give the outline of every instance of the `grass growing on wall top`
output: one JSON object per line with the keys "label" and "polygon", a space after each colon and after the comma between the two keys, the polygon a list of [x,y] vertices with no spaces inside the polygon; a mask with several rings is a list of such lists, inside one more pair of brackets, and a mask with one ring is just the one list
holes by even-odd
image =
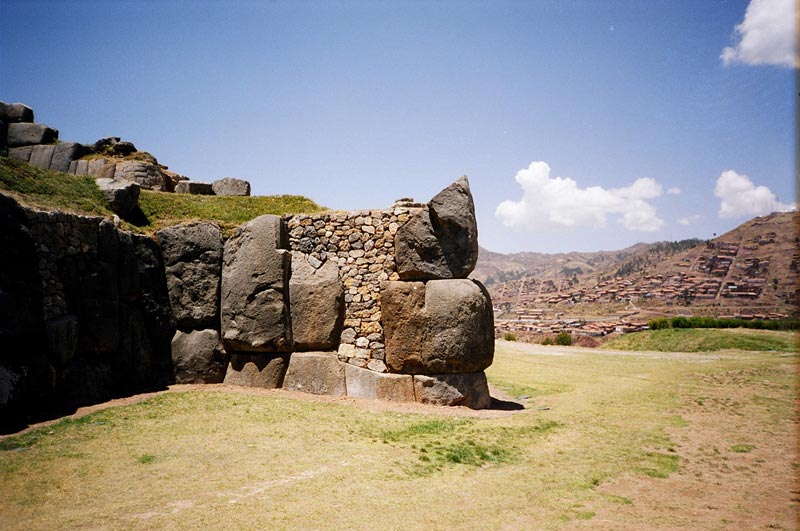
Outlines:
{"label": "grass growing on wall top", "polygon": [[[225,232],[229,233],[237,226],[263,214],[314,213],[325,209],[306,197],[292,195],[240,197],[205,196],[141,190],[139,202],[144,218],[139,224],[123,223],[124,229],[152,233],[164,227],[192,220],[209,220],[218,222]],[[0,190],[9,194],[28,206],[44,210],[57,210],[79,214],[112,217],[113,213],[91,176],[70,174],[37,168],[23,162],[0,156]]]}
{"label": "grass growing on wall top", "polygon": [[140,208],[150,223],[145,227],[149,230],[157,230],[189,220],[213,220],[220,224],[224,231],[228,232],[237,226],[263,214],[312,213],[326,210],[307,198],[293,195],[244,197],[179,194],[142,190],[139,199]]}
{"label": "grass growing on wall top", "polygon": [[6,191],[30,206],[45,210],[58,210],[80,214],[110,217],[114,214],[108,207],[106,201],[91,176],[77,176],[59,172],[39,169],[22,162],[0,156],[0,191]]}

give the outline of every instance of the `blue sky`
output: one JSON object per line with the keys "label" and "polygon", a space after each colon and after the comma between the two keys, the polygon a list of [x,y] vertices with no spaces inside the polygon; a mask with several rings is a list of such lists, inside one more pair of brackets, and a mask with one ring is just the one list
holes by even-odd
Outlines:
{"label": "blue sky", "polygon": [[791,208],[795,198],[795,52],[791,46],[795,17],[792,0],[667,1],[341,1],[209,2],[0,0],[0,101],[22,101],[35,109],[36,120],[60,129],[60,139],[89,143],[105,136],[120,136],[151,152],[173,170],[204,182],[230,175],[250,180],[255,194],[302,194],[335,209],[378,208],[406,195],[425,201],[463,174],[468,175],[475,200],[481,245],[495,251],[615,250],[638,242],[712,237],[766,210]]}

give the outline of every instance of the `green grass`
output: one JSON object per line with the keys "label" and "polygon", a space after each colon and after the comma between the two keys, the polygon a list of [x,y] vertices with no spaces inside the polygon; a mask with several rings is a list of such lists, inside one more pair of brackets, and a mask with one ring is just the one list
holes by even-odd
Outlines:
{"label": "green grass", "polygon": [[234,228],[262,214],[311,213],[326,210],[303,196],[286,195],[275,196],[231,197],[178,194],[146,190],[142,190],[139,199],[140,208],[149,222],[145,227],[149,231],[156,231],[164,227],[190,220],[207,220],[216,221],[227,234]]}
{"label": "green grass", "polygon": [[43,209],[59,210],[81,214],[109,217],[113,216],[102,194],[95,184],[94,178],[87,176],[76,176],[53,171],[39,169],[22,162],[0,156],[0,190],[8,191],[21,198],[29,205]]}
{"label": "green grass", "polygon": [[612,339],[603,345],[603,348],[620,350],[674,352],[703,352],[727,350],[796,352],[798,348],[797,333],[788,332],[742,329],[664,329],[630,333]]}
{"label": "green grass", "polygon": [[731,450],[736,453],[748,453],[757,448],[753,445],[749,444],[736,444],[731,447]]}
{"label": "green grass", "polygon": [[[123,228],[140,232],[153,233],[164,227],[192,220],[205,220],[216,221],[227,235],[236,227],[262,214],[312,213],[326,210],[306,197],[290,195],[274,196],[230,197],[179,194],[141,190],[139,203],[145,219],[138,226],[124,221]],[[96,185],[93,176],[78,176],[36,168],[25,163],[0,156],[0,190],[5,190],[27,205],[46,210],[58,210],[80,214],[112,217],[113,213]]]}

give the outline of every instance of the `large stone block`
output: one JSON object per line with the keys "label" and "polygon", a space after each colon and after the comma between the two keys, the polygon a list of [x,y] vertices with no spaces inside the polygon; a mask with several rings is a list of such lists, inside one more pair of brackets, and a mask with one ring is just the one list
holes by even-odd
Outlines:
{"label": "large stone block", "polygon": [[321,395],[344,396],[346,392],[345,364],[339,361],[336,352],[296,352],[291,355],[288,368],[283,385],[284,389],[294,390]]}
{"label": "large stone block", "polygon": [[106,178],[97,178],[96,183],[108,203],[111,210],[124,218],[138,207],[138,200],[140,193],[140,186],[136,183],[120,179]]}
{"label": "large stone block", "polygon": [[[156,163],[146,161],[132,160],[128,160],[116,163],[113,177],[138,183],[142,188],[162,191],[166,191],[166,178]],[[96,175],[101,177],[106,175]]]}
{"label": "large stone block", "polygon": [[188,333],[177,331],[172,341],[172,359],[176,383],[221,383],[225,377],[227,365],[227,359],[217,330],[206,329],[192,331]]}
{"label": "large stone block", "polygon": [[9,123],[7,134],[7,145],[10,147],[16,147],[29,145],[50,144],[54,142],[58,137],[58,131],[42,124],[28,123]]}
{"label": "large stone block", "polygon": [[391,372],[409,374],[469,373],[481,371],[491,365],[494,352],[494,326],[491,299],[483,286],[476,281],[464,279],[430,281],[426,283],[397,281],[383,282],[381,296],[381,312],[385,338],[385,363]]}
{"label": "large stone block", "polygon": [[29,162],[33,151],[34,146],[24,146],[20,147],[8,147],[8,157],[25,162]]}
{"label": "large stone block", "polygon": [[217,328],[219,324],[219,290],[222,264],[223,244],[219,227],[211,222],[191,222],[162,229],[157,233],[165,261],[167,281],[172,309],[178,328],[186,330],[190,329]]}
{"label": "large stone block", "polygon": [[251,190],[251,186],[249,182],[245,180],[230,177],[226,177],[215,181],[212,184],[213,193],[219,196],[250,196]]}
{"label": "large stone block", "polygon": [[482,371],[473,373],[422,375],[414,375],[415,398],[419,402],[447,406],[464,406],[474,409],[483,409],[491,407],[491,400],[485,375]]}
{"label": "large stone block", "polygon": [[116,171],[116,164],[110,160],[105,158],[98,158],[87,161],[87,169],[86,173],[97,178],[114,178]]}
{"label": "large stone block", "polygon": [[413,380],[411,375],[380,373],[346,364],[345,371],[346,379],[347,395],[352,397],[361,398],[377,399],[389,401],[415,401]]}
{"label": "large stone block", "polygon": [[33,110],[28,106],[21,103],[8,103],[0,101],[0,121],[4,122],[7,124],[22,122],[33,122],[34,118]]}
{"label": "large stone block", "polygon": [[290,355],[286,354],[242,353],[231,353],[223,384],[268,388],[279,388],[283,385]]}
{"label": "large stone block", "polygon": [[34,145],[29,162],[32,165],[42,169],[49,169],[50,165],[56,146],[52,144],[46,145]]}
{"label": "large stone block", "polygon": [[185,180],[175,184],[174,189],[175,193],[201,195],[214,195],[214,191],[211,184],[202,182]]}
{"label": "large stone block", "polygon": [[287,238],[283,221],[278,215],[263,215],[239,227],[235,233],[224,245],[220,306],[220,316],[223,341],[228,351],[290,352],[292,348],[292,335],[289,305],[289,277],[291,254],[285,250]]}
{"label": "large stone block", "polygon": [[474,270],[478,255],[478,237],[473,200],[467,178],[463,177],[443,190],[430,201],[427,208],[417,211],[411,219],[398,230],[395,237],[397,272],[402,280],[415,280],[465,278]]}
{"label": "large stone block", "polygon": [[342,284],[339,279],[338,268],[334,262],[328,261],[317,268],[313,267],[302,253],[296,252],[292,254],[292,268],[290,282],[290,299],[292,330],[295,351],[308,350],[333,349],[339,344],[344,316],[344,293]]}
{"label": "large stone block", "polygon": [[81,157],[85,152],[84,147],[80,144],[72,142],[63,142],[56,145],[50,161],[50,169],[55,171],[66,172],[70,169],[70,163]]}

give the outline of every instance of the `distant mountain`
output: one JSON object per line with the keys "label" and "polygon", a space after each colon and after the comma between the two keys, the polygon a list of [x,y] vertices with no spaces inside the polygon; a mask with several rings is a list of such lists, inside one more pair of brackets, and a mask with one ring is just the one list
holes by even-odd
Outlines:
{"label": "distant mountain", "polygon": [[555,254],[533,253],[499,254],[481,248],[473,277],[483,282],[492,295],[495,304],[517,313],[534,310],[559,309],[563,311],[593,305],[624,303],[637,308],[678,308],[688,306],[706,308],[706,313],[725,314],[798,314],[798,267],[800,256],[798,232],[800,213],[790,212],[755,218],[712,240],[688,240],[635,245],[619,251],[587,253],[576,252]]}

